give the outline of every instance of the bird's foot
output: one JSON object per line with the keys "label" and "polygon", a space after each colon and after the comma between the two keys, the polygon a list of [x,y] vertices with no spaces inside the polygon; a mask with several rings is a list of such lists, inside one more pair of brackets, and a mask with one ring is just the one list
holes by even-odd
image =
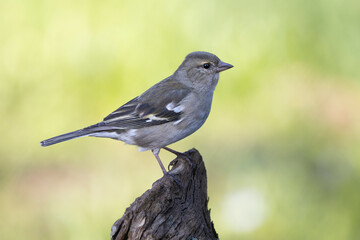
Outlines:
{"label": "bird's foot", "polygon": [[[164,147],[164,149],[174,154],[179,158],[185,159],[188,162],[192,169],[193,169],[193,164],[189,155],[187,152],[185,153],[178,152],[174,150],[167,147]],[[178,161],[177,157],[176,159],[175,159],[169,163],[168,168],[169,169],[175,165]]]}
{"label": "bird's foot", "polygon": [[168,166],[168,167],[169,172],[171,167],[171,170],[174,166],[175,165],[177,164],[178,160],[178,158],[176,158],[170,162]]}
{"label": "bird's foot", "polygon": [[165,175],[163,176],[171,178],[176,184],[180,189],[183,189],[183,187],[180,181],[173,175],[168,172],[167,172],[163,174]]}

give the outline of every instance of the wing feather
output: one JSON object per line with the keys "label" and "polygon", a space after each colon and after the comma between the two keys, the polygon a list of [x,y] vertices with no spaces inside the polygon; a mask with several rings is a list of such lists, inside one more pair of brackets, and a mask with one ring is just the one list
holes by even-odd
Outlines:
{"label": "wing feather", "polygon": [[[180,105],[182,100],[190,93],[190,90],[177,86],[177,88],[166,92],[163,88],[157,89],[152,89],[151,96],[147,95],[148,90],[144,94],[133,99],[117,109],[103,119],[105,120],[95,125],[103,129],[135,129],[157,125],[180,120],[183,112],[168,108],[167,106],[171,103],[172,106],[176,106]],[[94,125],[90,127],[95,127]]]}

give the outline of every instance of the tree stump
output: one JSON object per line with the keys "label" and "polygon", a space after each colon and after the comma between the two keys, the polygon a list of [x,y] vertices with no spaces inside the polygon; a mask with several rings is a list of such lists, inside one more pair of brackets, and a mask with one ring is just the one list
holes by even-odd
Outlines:
{"label": "tree stump", "polygon": [[201,155],[195,148],[184,153],[184,156],[177,157],[172,163],[173,167],[169,173],[174,177],[165,176],[153,183],[152,188],[148,190],[141,196],[136,199],[126,210],[123,216],[114,223],[111,230],[111,240],[117,240],[132,239],[130,240],[157,239],[188,240],[219,239],[210,217],[210,210],[208,210],[207,183],[206,170]]}

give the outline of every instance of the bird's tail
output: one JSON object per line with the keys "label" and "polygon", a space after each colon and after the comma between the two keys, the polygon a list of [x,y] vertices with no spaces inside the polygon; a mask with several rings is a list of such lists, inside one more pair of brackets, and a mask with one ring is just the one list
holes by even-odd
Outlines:
{"label": "bird's tail", "polygon": [[46,147],[44,146],[49,146],[54,144],[66,141],[77,138],[87,136],[93,132],[93,131],[85,129],[80,129],[82,130],[79,130],[64,134],[48,139],[41,142],[41,146]]}

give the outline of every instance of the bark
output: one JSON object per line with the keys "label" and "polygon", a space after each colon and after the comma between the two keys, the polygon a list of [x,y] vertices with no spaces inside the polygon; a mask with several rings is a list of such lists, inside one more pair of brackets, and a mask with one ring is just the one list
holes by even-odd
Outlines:
{"label": "bark", "polygon": [[206,170],[200,153],[197,150],[193,149],[178,157],[172,162],[173,166],[170,172],[171,176],[165,176],[153,183],[152,188],[148,190],[141,196],[136,199],[126,210],[123,216],[115,222],[111,230],[111,240],[138,239],[182,239],[200,240],[207,239],[219,239],[210,217],[210,210],[208,210],[207,183]]}

